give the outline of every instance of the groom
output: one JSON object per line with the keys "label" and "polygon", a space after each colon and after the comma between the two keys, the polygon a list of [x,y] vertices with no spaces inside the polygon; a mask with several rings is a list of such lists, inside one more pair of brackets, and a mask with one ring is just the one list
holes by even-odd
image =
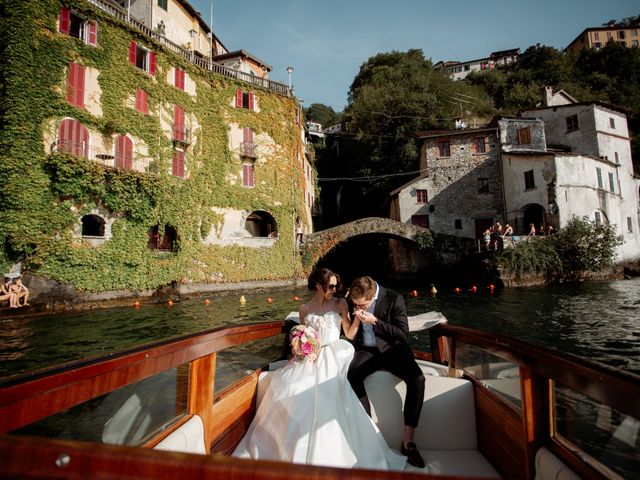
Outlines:
{"label": "groom", "polygon": [[353,306],[353,316],[360,319],[361,325],[355,340],[355,355],[349,367],[348,378],[351,385],[367,413],[371,415],[370,403],[364,385],[365,378],[377,370],[387,370],[405,382],[407,391],[404,406],[404,430],[401,453],[408,457],[408,463],[423,469],[425,464],[416,445],[413,441],[414,431],[418,424],[424,397],[425,383],[424,375],[416,362],[412,351],[407,342],[409,332],[406,309],[403,297],[396,292],[381,286],[368,275],[353,280],[348,294]]}

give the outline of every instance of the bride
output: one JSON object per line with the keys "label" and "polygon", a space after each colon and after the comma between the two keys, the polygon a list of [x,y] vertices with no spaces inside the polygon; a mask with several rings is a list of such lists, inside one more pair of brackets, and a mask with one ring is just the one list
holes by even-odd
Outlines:
{"label": "bride", "polygon": [[353,339],[360,325],[359,320],[349,321],[347,301],[333,296],[340,285],[340,277],[329,269],[321,268],[313,272],[308,279],[309,290],[316,290],[313,298],[299,309],[301,322],[317,331],[321,346],[317,359],[292,360],[284,367],[274,372],[268,389],[245,436],[234,452],[233,456],[256,459],[264,459],[329,466],[395,470],[403,470],[407,458],[392,451],[352,390],[347,379],[347,371],[355,351],[350,343],[340,338],[341,327],[349,339]]}

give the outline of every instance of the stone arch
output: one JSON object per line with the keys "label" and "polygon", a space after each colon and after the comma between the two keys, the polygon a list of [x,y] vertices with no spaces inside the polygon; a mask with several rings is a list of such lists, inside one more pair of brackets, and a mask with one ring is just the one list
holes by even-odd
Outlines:
{"label": "stone arch", "polygon": [[418,236],[423,235],[431,236],[431,232],[425,228],[381,217],[368,217],[325,230],[310,234],[306,236],[303,247],[303,268],[305,273],[309,273],[318,261],[339,244],[357,236],[375,233],[385,234],[415,242]]}
{"label": "stone arch", "polygon": [[533,204],[529,204],[522,208],[522,212],[523,216],[522,221],[521,233],[527,234],[529,231],[529,227],[531,223],[533,223],[537,233],[539,230],[541,225],[546,225],[546,212],[543,206],[534,202]]}
{"label": "stone arch", "polygon": [[249,214],[245,222],[245,229],[250,233],[252,237],[273,237],[277,236],[277,227],[275,219],[268,211],[256,210]]}
{"label": "stone arch", "polygon": [[82,217],[81,221],[82,225],[82,237],[105,237],[105,226],[106,222],[101,216],[93,214],[89,214]]}

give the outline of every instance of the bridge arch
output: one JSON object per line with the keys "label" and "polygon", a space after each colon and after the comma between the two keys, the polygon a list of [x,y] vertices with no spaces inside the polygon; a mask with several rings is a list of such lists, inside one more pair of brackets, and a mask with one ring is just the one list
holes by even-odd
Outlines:
{"label": "bridge arch", "polygon": [[403,238],[410,241],[417,242],[420,237],[431,239],[431,232],[425,228],[382,217],[368,217],[307,235],[302,246],[302,261],[304,273],[308,274],[323,257],[338,245],[356,236],[377,233],[385,234],[390,236]]}

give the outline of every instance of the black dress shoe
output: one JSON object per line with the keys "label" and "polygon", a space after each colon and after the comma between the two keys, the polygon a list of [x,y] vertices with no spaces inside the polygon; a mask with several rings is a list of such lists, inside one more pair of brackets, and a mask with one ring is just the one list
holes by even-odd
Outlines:
{"label": "black dress shoe", "polygon": [[411,465],[420,468],[425,468],[425,463],[415,443],[410,441],[405,449],[404,443],[401,444],[401,454],[407,456],[407,462]]}

